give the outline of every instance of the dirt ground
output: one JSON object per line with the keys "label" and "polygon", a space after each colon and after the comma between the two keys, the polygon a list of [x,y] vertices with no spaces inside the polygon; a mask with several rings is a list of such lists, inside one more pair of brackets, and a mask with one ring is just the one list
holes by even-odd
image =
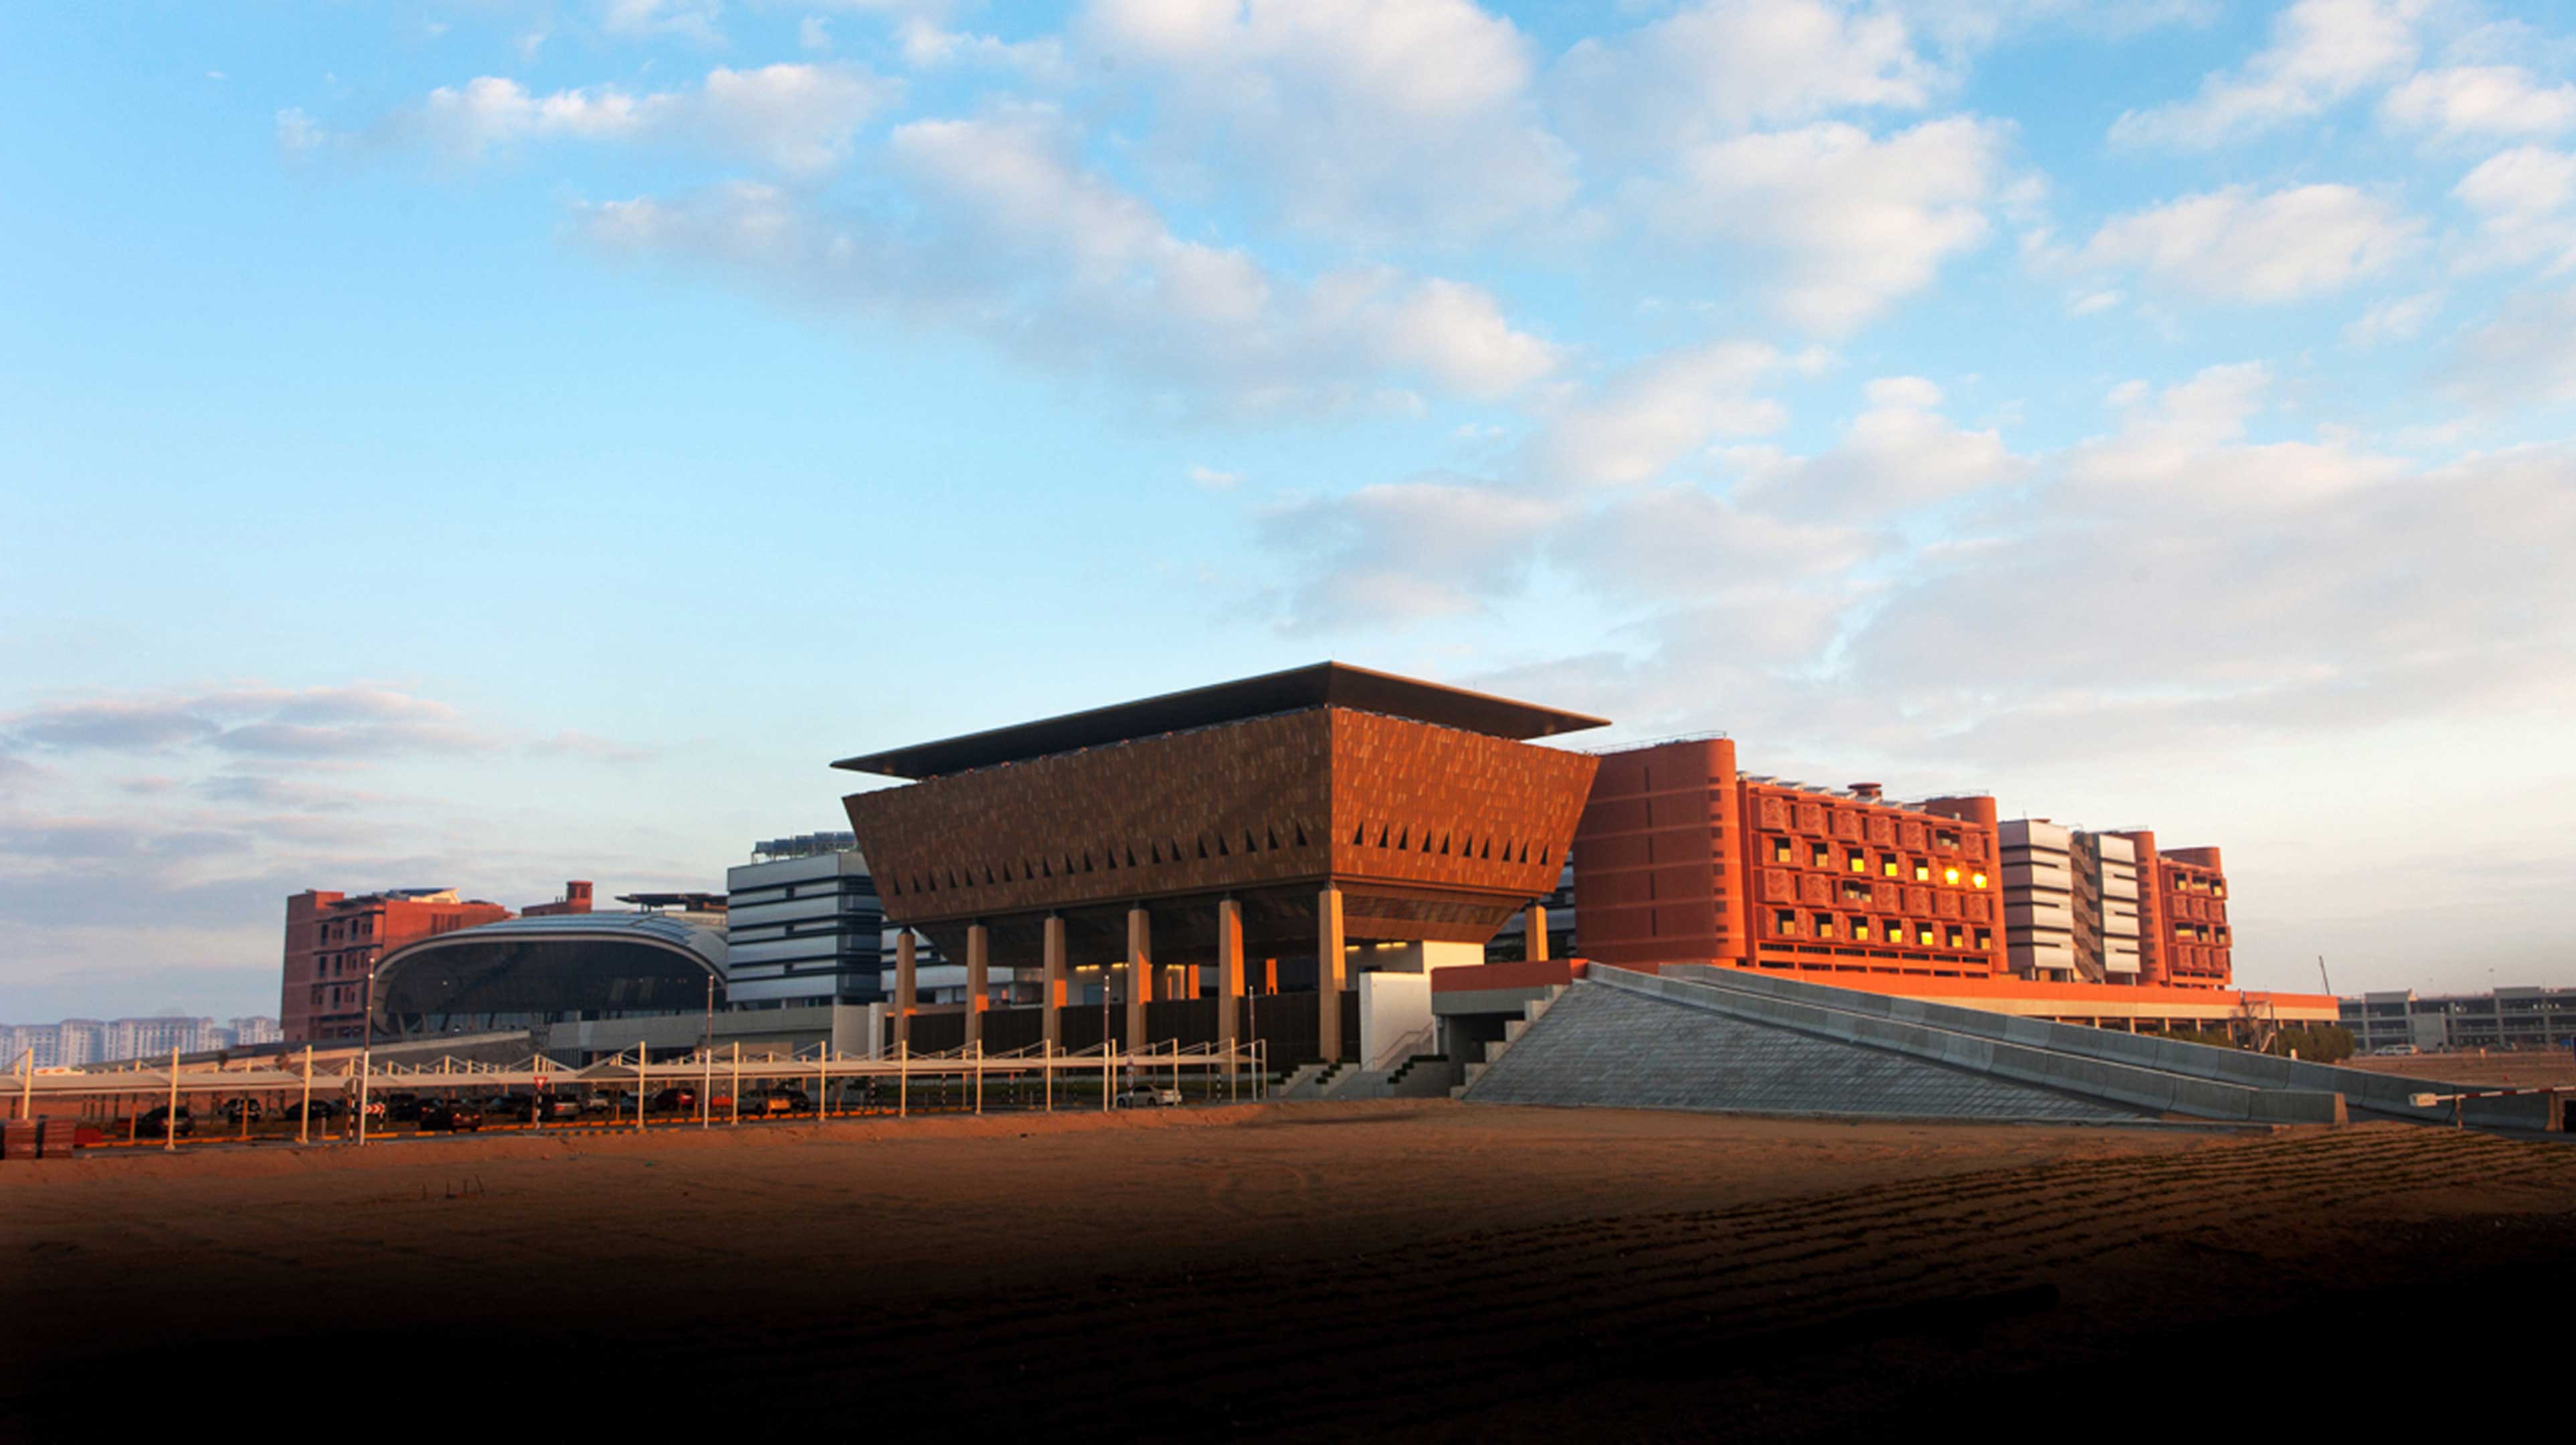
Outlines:
{"label": "dirt ground", "polygon": [[[156,1381],[265,1392],[306,1421],[358,1419],[380,1440],[488,1428],[559,1430],[923,1426],[1095,1438],[1867,1438],[1933,1415],[2012,1409],[2058,1421],[2185,1372],[2194,1408],[2221,1409],[2246,1391],[2342,1392],[2374,1353],[2406,1355],[2423,1318],[2509,1320],[2524,1301],[2562,1316],[2576,1284],[2576,1147],[2393,1124],[2279,1133],[1795,1121],[1639,1112],[1515,1109],[1438,1101],[773,1125],[735,1131],[406,1141],[367,1148],[124,1155],[0,1168],[0,1437],[92,1435],[100,1406]],[[2512,1368],[2510,1332],[2481,1346],[2481,1368]]]}
{"label": "dirt ground", "polygon": [[2566,1051],[2499,1050],[2488,1053],[2450,1053],[2395,1057],[2360,1057],[2346,1061],[2347,1066],[2376,1072],[2494,1087],[2576,1087],[2576,1055]]}

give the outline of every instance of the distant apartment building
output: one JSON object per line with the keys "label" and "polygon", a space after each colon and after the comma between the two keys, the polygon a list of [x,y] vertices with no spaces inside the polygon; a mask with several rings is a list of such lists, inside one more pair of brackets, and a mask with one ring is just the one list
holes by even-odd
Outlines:
{"label": "distant apartment building", "polygon": [[157,1016],[111,1020],[74,1019],[44,1024],[0,1025],[0,1043],[10,1067],[18,1067],[31,1055],[33,1068],[77,1067],[93,1063],[168,1055],[174,1048],[184,1054],[198,1054],[278,1041],[278,1020],[264,1016],[236,1018],[221,1023],[210,1017]]}
{"label": "distant apartment building", "polygon": [[2065,828],[2045,819],[2016,819],[1999,824],[2008,959],[2012,973],[2036,980],[2136,984],[2141,972],[2139,884],[2133,843],[2126,837]]}
{"label": "distant apartment building", "polygon": [[2367,1051],[2403,1046],[2423,1050],[2558,1048],[2576,1040],[2576,988],[2504,987],[2485,993],[2419,997],[2413,990],[2375,991],[2340,1000],[2340,1022],[2354,1033],[2357,1047]]}
{"label": "distant apartment building", "polygon": [[[420,938],[508,918],[511,911],[493,902],[461,899],[452,888],[389,889],[355,896],[311,889],[287,899],[282,970],[280,1027],[282,1041],[300,1043],[352,1040],[364,1037],[367,977],[382,954]],[[577,883],[567,887],[567,901],[577,897],[586,908],[589,884]]]}
{"label": "distant apartment building", "polygon": [[1874,782],[1834,789],[1739,772],[1732,740],[1702,737],[1603,754],[1572,850],[1581,919],[1576,934],[1583,956],[1610,964],[1701,958],[1738,967],[1984,978],[2007,972],[1996,807],[1990,796],[1939,797],[1909,804],[1889,801]]}

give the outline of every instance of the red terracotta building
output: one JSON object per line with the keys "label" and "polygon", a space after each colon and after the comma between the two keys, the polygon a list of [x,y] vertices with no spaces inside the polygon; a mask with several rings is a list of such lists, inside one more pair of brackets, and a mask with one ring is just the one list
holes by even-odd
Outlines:
{"label": "red terracotta building", "polygon": [[287,899],[280,1012],[282,1038],[289,1043],[352,1040],[363,1037],[368,972],[377,959],[389,951],[420,938],[508,918],[510,910],[490,902],[460,899],[453,889],[399,889],[351,897],[338,892],[308,890]]}
{"label": "red terracotta building", "polygon": [[2227,988],[2232,984],[2232,936],[2227,913],[2228,890],[2219,848],[2205,847],[2159,852],[2153,831],[2137,830],[2123,833],[2136,848],[2139,884],[2140,982],[2179,987]]}
{"label": "red terracotta building", "polygon": [[1740,773],[1730,739],[1683,740],[1603,756],[1574,842],[1579,948],[1586,957],[1613,964],[1705,959],[1740,967],[1980,978],[2006,973],[1995,803],[1984,796],[1938,798],[1911,805],[1887,802],[1876,783],[1829,791]]}

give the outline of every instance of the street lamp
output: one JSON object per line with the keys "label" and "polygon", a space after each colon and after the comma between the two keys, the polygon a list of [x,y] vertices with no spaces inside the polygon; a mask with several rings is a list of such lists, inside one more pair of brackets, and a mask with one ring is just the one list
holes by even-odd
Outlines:
{"label": "street lamp", "polygon": [[362,1043],[356,1129],[356,1141],[362,1147],[367,1138],[373,1020],[378,959],[371,957],[368,964],[365,1010],[362,1020]]}

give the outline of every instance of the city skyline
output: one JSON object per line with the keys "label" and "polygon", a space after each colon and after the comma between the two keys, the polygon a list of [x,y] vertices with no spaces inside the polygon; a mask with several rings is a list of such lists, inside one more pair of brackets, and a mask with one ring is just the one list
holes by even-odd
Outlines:
{"label": "city skyline", "polygon": [[838,825],[837,756],[1333,657],[1609,716],[1608,743],[1726,729],[1753,773],[1997,797],[2000,815],[2226,847],[2241,983],[2343,993],[2576,983],[2551,907],[2576,851],[2542,820],[2576,802],[2562,750],[2576,648],[2576,27],[2546,6],[2422,0],[1848,5],[1792,0],[1582,10],[1421,0],[1385,5],[503,3],[133,16],[25,6],[0,19],[0,114],[35,143],[0,154],[0,262],[31,283],[0,330],[0,440],[17,514],[0,565],[0,1017],[273,1010],[284,901],[297,891],[446,886],[520,910],[577,876],[616,892],[717,887],[752,839]]}

